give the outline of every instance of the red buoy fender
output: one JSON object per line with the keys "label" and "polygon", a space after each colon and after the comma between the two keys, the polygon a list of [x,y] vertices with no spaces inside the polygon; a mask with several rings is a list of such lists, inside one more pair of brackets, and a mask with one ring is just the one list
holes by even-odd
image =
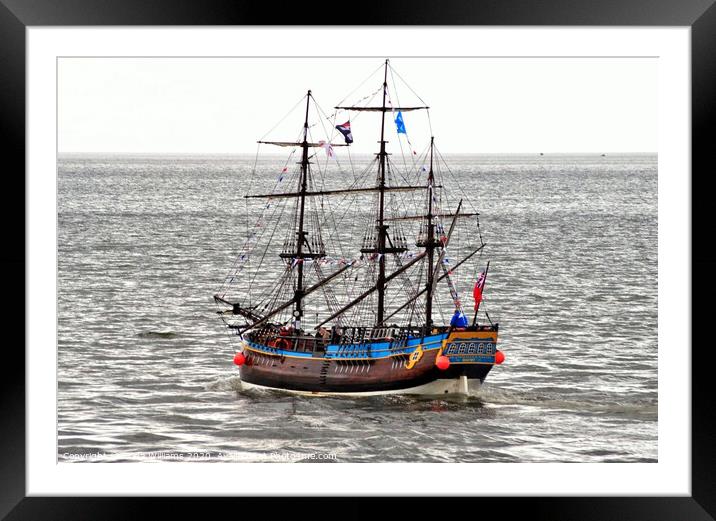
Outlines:
{"label": "red buoy fender", "polygon": [[505,359],[505,356],[503,352],[499,350],[496,350],[495,357],[495,364],[499,364],[498,365],[503,363]]}
{"label": "red buoy fender", "polygon": [[448,369],[450,365],[450,361],[448,357],[443,355],[437,357],[436,361],[436,365],[440,370],[444,370]]}
{"label": "red buoy fender", "polygon": [[246,360],[246,359],[245,355],[241,352],[237,352],[234,357],[233,361],[235,365],[240,366],[244,364]]}
{"label": "red buoy fender", "polygon": [[292,345],[291,341],[285,338],[280,338],[275,342],[275,347],[279,349],[290,349]]}

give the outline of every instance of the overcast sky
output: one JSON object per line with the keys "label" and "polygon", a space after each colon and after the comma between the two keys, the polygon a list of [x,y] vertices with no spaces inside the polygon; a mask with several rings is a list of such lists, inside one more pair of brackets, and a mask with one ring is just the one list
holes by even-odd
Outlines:
{"label": "overcast sky", "polygon": [[[322,123],[331,128],[333,107],[359,86],[345,102],[351,102],[378,90],[383,80],[379,70],[382,58],[195,58],[62,58],[59,62],[59,152],[216,153],[255,153],[257,139],[293,140],[301,130],[305,107],[300,103],[289,113],[309,88],[329,119],[310,114],[317,131]],[[646,58],[394,58],[390,65],[430,107],[430,122],[441,152],[490,153],[657,152],[657,59]],[[379,136],[379,113],[363,113],[351,116],[355,152],[375,152]],[[430,130],[425,112],[404,113],[405,126],[412,146],[420,152],[429,140]],[[396,75],[393,102],[410,105],[421,102]],[[389,140],[395,145],[395,125],[389,121]],[[349,117],[340,112],[335,123],[341,123]],[[288,118],[268,133],[288,112]]]}

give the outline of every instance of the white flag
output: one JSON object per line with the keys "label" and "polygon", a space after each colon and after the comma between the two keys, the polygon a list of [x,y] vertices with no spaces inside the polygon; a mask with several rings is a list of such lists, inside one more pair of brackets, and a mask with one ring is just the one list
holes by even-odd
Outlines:
{"label": "white flag", "polygon": [[331,144],[322,140],[318,142],[319,146],[325,150],[327,155],[329,158],[334,157],[334,154],[333,149]]}

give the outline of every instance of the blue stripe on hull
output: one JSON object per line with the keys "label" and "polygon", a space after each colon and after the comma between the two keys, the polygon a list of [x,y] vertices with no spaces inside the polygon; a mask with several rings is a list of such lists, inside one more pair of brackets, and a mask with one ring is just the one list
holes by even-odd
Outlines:
{"label": "blue stripe on hull", "polygon": [[[407,339],[407,346],[391,348],[391,342],[379,342],[367,344],[327,345],[324,357],[328,359],[349,359],[364,358],[377,359],[402,354],[411,354],[420,344],[424,350],[440,348],[443,340],[447,337],[447,332],[442,334]],[[287,356],[313,358],[313,354],[309,352],[299,352],[271,347],[246,340],[250,347],[257,350],[281,356]]]}
{"label": "blue stripe on hull", "polygon": [[379,342],[367,344],[331,345],[327,346],[325,357],[335,359],[344,358],[348,359],[355,358],[384,358],[391,355],[404,354],[409,354],[416,350],[418,345],[422,344],[424,349],[435,349],[440,347],[442,342],[447,337],[447,333],[425,337],[420,337],[408,339],[406,346],[391,348],[391,342]]}
{"label": "blue stripe on hull", "polygon": [[297,351],[279,349],[261,344],[257,344],[257,343],[246,340],[246,343],[252,348],[256,350],[264,352],[278,355],[299,357],[312,358],[312,353],[308,352],[295,352]]}

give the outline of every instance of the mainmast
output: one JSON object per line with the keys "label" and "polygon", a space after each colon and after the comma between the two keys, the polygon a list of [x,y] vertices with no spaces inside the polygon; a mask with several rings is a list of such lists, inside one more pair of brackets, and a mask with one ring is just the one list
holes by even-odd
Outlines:
{"label": "mainmast", "polygon": [[299,204],[300,206],[295,257],[297,264],[297,274],[296,287],[294,293],[295,308],[293,314],[296,324],[296,329],[300,329],[300,322],[303,315],[303,299],[304,295],[303,278],[304,263],[303,248],[305,238],[307,234],[304,229],[304,224],[305,204],[308,182],[308,174],[309,162],[308,151],[309,147],[308,138],[308,122],[311,90],[308,90],[306,97],[306,112],[304,126],[304,133],[303,142],[301,143],[302,153],[300,176]]}
{"label": "mainmast", "polygon": [[[359,250],[364,254],[374,254],[378,264],[378,272],[375,285],[362,296],[345,306],[333,316],[337,316],[345,311],[374,291],[377,293],[376,327],[383,325],[386,319],[386,308],[385,295],[387,283],[393,279],[392,275],[386,275],[386,254],[397,254],[407,250],[404,240],[391,239],[388,232],[389,228],[387,221],[400,220],[404,219],[385,215],[386,193],[405,190],[419,189],[424,190],[426,186],[414,187],[387,186],[386,181],[389,166],[386,145],[385,126],[386,112],[390,111],[399,113],[430,108],[426,106],[396,106],[392,104],[388,108],[388,86],[387,79],[390,60],[386,59],[384,65],[384,74],[382,104],[378,106],[335,106],[336,109],[355,111],[381,112],[381,119],[380,148],[378,154],[378,172],[376,186],[359,191],[378,191],[377,212],[374,230],[377,232],[377,237],[372,234],[364,240],[364,247]],[[426,218],[423,214],[419,218]]]}
{"label": "mainmast", "polygon": [[387,230],[388,226],[384,222],[385,178],[386,160],[385,121],[386,107],[388,59],[386,59],[385,64],[382,105],[381,130],[379,161],[379,181],[378,185],[379,193],[378,239],[377,250],[379,267],[379,271],[377,281],[378,307],[377,314],[377,326],[382,325],[384,320],[385,288],[385,271],[386,259],[385,255]]}

